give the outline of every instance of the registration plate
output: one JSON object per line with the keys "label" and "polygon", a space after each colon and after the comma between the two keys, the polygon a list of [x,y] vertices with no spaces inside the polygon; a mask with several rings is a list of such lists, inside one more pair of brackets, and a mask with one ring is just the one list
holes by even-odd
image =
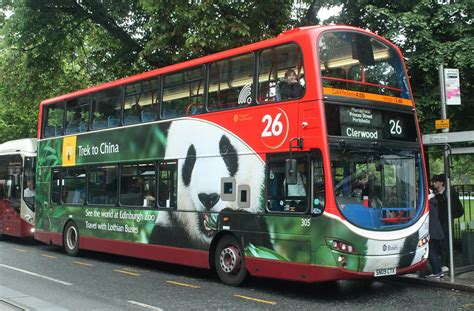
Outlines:
{"label": "registration plate", "polygon": [[381,269],[376,269],[374,273],[374,277],[378,277],[391,275],[395,275],[396,273],[396,268],[379,268]]}

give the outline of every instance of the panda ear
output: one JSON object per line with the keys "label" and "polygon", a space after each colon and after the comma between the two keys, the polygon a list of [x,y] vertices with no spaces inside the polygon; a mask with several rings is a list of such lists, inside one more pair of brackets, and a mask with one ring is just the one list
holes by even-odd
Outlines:
{"label": "panda ear", "polygon": [[196,152],[195,148],[193,144],[191,144],[188,149],[187,153],[182,169],[182,176],[183,182],[185,186],[189,186],[191,179],[192,172],[196,161]]}
{"label": "panda ear", "polygon": [[224,161],[229,172],[230,176],[234,176],[238,170],[238,156],[236,150],[226,135],[222,135],[222,136],[219,143],[219,147],[220,153]]}

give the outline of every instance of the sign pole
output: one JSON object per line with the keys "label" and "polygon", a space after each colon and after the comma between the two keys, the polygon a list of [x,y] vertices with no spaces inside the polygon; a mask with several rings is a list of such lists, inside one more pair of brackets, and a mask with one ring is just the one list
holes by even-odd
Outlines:
{"label": "sign pole", "polygon": [[[445,190],[447,199],[448,219],[448,237],[449,246],[450,276],[451,282],[454,282],[454,267],[453,244],[453,226],[451,208],[450,173],[449,154],[448,145],[446,144],[444,152],[444,160],[445,182]],[[445,82],[444,75],[444,66],[440,64],[439,69],[440,97],[441,97],[441,115],[442,119],[447,119],[446,104]],[[444,132],[449,132],[449,128],[446,128],[441,130]]]}

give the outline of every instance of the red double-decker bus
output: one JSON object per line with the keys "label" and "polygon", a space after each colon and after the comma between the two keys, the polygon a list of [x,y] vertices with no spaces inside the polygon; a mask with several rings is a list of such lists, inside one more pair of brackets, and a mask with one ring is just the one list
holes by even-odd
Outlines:
{"label": "red double-decker bus", "polygon": [[35,239],[63,246],[68,254],[76,256],[80,248],[213,269],[225,284],[239,285],[247,274],[308,282],[355,278],[365,278],[407,273],[419,269],[427,262],[428,236],[427,182],[415,108],[402,55],[392,43],[368,31],[342,26],[297,28],[275,38],[170,66],[43,101],[40,106],[36,228]]}
{"label": "red double-decker bus", "polygon": [[7,141],[0,145],[0,238],[3,234],[18,237],[33,237],[34,230],[35,204],[35,169],[37,145],[36,138]]}

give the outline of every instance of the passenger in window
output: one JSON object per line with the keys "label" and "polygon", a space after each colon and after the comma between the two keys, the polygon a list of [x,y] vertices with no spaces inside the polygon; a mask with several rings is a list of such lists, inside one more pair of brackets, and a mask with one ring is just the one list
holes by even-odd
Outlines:
{"label": "passenger in window", "polygon": [[280,80],[278,84],[279,93],[281,100],[294,99],[302,97],[304,90],[303,86],[299,82],[295,70],[290,69],[285,72],[284,79]]}
{"label": "passenger in window", "polygon": [[26,198],[31,198],[35,196],[35,192],[33,180],[32,181],[31,179],[27,181],[27,186],[24,190],[24,194],[23,195],[26,201]]}
{"label": "passenger in window", "polygon": [[134,115],[138,117],[142,116],[141,115],[142,109],[138,102],[134,104],[131,107],[130,112]]}
{"label": "passenger in window", "polygon": [[151,191],[147,191],[145,196],[144,199],[144,206],[148,207],[153,206],[155,201],[155,197],[153,196]]}
{"label": "passenger in window", "polygon": [[362,190],[361,194],[362,200],[363,205],[370,207],[382,207],[382,202],[376,195],[381,192],[377,189],[376,184],[376,176],[372,173],[368,174],[364,172],[359,178],[359,185],[361,186]]}
{"label": "passenger in window", "polygon": [[289,208],[289,211],[305,212],[307,203],[306,199],[306,195],[307,175],[306,166],[304,162],[299,162],[297,165],[297,180],[296,184],[287,184],[286,187],[287,192],[287,196],[291,201]]}
{"label": "passenger in window", "polygon": [[80,122],[82,121],[82,115],[80,111],[75,111],[71,120],[68,125],[68,127],[72,126],[76,126],[78,127]]}
{"label": "passenger in window", "polygon": [[297,166],[297,183],[293,185],[287,185],[287,196],[292,197],[302,197],[306,196],[306,184],[307,180],[306,173],[306,168],[304,163],[300,162]]}

